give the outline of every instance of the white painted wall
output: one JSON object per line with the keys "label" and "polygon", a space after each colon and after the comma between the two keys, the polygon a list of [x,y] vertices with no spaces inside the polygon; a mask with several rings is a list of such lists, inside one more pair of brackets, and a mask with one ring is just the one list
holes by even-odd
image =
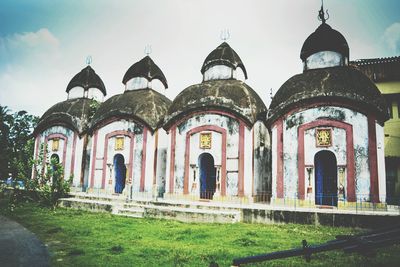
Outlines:
{"label": "white painted wall", "polygon": [[322,51],[313,54],[308,57],[304,63],[304,69],[306,70],[331,67],[339,66],[343,66],[345,61],[344,57],[339,53],[331,51]]}
{"label": "white painted wall", "polygon": [[[47,145],[46,162],[49,162],[52,154],[57,154],[60,160],[60,163],[64,164],[64,178],[69,179],[71,172],[71,163],[72,157],[73,141],[74,133],[71,129],[61,126],[54,126],[44,130],[40,133],[39,146],[39,150],[42,143],[43,145],[46,137],[52,134],[61,134],[65,135],[68,139],[67,140],[66,155],[65,162],[63,162],[63,158],[64,140],[62,139],[59,140],[59,151],[52,151],[52,142],[53,141],[49,140]],[[36,142],[35,145],[36,148]]]}
{"label": "white painted wall", "polygon": [[204,72],[204,81],[214,80],[221,79],[227,79],[236,78],[236,71],[232,68],[228,66],[224,65],[217,65],[213,66]]}
{"label": "white painted wall", "polygon": [[253,177],[252,173],[253,153],[253,138],[252,129],[247,129],[249,128],[245,127],[244,132],[245,139],[244,140],[244,195],[248,196],[252,196]]}
{"label": "white painted wall", "polygon": [[84,97],[84,88],[79,86],[75,87],[73,87],[68,93],[68,99],[76,98],[80,98]]}
{"label": "white painted wall", "polygon": [[[227,187],[227,195],[236,196],[238,189],[238,185],[239,133],[239,123],[237,120],[224,116],[216,114],[205,114],[201,115],[195,115],[186,120],[177,127],[176,134],[175,158],[174,193],[183,193],[184,169],[186,138],[186,133],[195,127],[206,125],[213,125],[218,126],[227,130],[227,146],[226,150],[227,156],[227,173],[226,177]],[[206,152],[211,154],[214,158],[215,164],[220,165],[221,157],[221,134],[210,131],[204,131],[212,133],[212,149],[199,149],[199,135],[198,133],[191,136],[190,141],[191,148],[190,155],[190,163],[198,165],[198,158],[201,153]],[[248,165],[245,169],[245,184],[249,184],[248,179],[251,184],[251,149],[252,139],[251,130],[245,129],[245,147],[248,146],[250,148],[245,148],[245,166]],[[171,150],[170,143],[171,133],[168,134],[168,145],[166,173],[167,174],[166,185],[167,192],[169,192],[170,156]],[[189,191],[191,191],[193,179],[193,169],[189,167]],[[199,184],[199,177],[197,172],[196,179]],[[248,155],[250,153],[250,159]]]}
{"label": "white painted wall", "polygon": [[277,132],[277,128],[275,125],[271,130],[271,149],[272,153],[271,158],[271,169],[272,193],[272,198],[276,198],[277,197],[276,193],[277,185],[277,161],[278,157],[277,144],[278,139]]}
{"label": "white painted wall", "polygon": [[[283,147],[284,175],[284,197],[296,197],[298,189],[298,168],[297,162],[298,136],[298,126],[307,123],[323,118],[328,118],[343,121],[353,126],[353,139],[355,154],[355,168],[356,194],[358,198],[367,200],[369,197],[370,175],[368,161],[368,122],[366,116],[358,112],[346,108],[331,106],[325,106],[305,110],[297,112],[285,118],[283,124],[283,138],[284,142]],[[335,153],[338,161],[338,165],[344,163],[346,159],[345,136],[344,131],[340,129],[333,129],[333,147],[328,149]],[[314,134],[314,130],[310,130],[305,132],[305,164],[313,165],[315,153],[326,148],[316,148],[313,138]],[[276,177],[277,173],[276,168],[277,157],[276,152],[277,132],[275,126],[272,130],[272,186],[273,196],[276,196]],[[305,182],[307,182],[307,171],[305,177]]]}
{"label": "white painted wall", "polygon": [[379,198],[380,202],[385,203],[386,201],[386,171],[385,166],[384,145],[384,128],[376,122],[376,130],[377,158],[378,171],[379,193]]}
{"label": "white painted wall", "polygon": [[[107,134],[117,130],[123,130],[133,132],[137,131],[137,127],[134,122],[125,120],[120,120],[109,123],[98,130],[96,155],[93,155],[95,143],[93,139],[91,149],[92,153],[90,166],[89,181],[92,174],[92,167],[95,163],[95,169],[94,184],[89,186],[96,188],[101,188],[103,169],[104,150],[105,140]],[[114,157],[117,153],[123,155],[126,164],[130,163],[129,162],[130,145],[132,141],[134,142],[134,156],[133,177],[132,181],[133,187],[133,191],[139,191],[141,168],[143,137],[142,133],[136,133],[134,139],[135,140],[130,140],[129,136],[124,136],[124,150],[115,150],[115,140],[116,136],[109,139],[107,150],[107,164],[113,164]],[[115,184],[115,176],[114,167],[110,170],[107,166],[106,171],[106,177],[105,190],[109,193],[113,193]],[[127,165],[127,176],[126,183],[133,174],[129,172],[130,168]],[[111,180],[112,184],[109,184],[109,180]],[[123,189],[127,191],[127,186]]]}
{"label": "white painted wall", "polygon": [[93,99],[99,102],[103,102],[104,101],[104,97],[103,92],[102,92],[97,88],[89,88],[86,92],[87,98],[92,99]]}

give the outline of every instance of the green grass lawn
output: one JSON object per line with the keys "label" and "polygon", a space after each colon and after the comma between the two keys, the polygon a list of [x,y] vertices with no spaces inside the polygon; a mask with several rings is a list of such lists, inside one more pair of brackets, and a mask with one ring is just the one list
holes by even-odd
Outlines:
{"label": "green grass lawn", "polygon": [[[348,228],[316,227],[315,226],[290,224],[286,225],[236,224],[199,224],[153,219],[136,219],[97,213],[59,208],[54,211],[31,203],[19,204],[13,212],[8,212],[0,203],[0,212],[6,216],[17,221],[33,232],[49,246],[53,266],[207,266],[211,261],[215,261],[221,266],[230,266],[233,258],[299,247],[303,239],[307,240],[309,244],[316,244],[335,239],[335,235],[355,233],[359,231]],[[375,257],[364,257],[357,254],[345,254],[340,251],[335,251],[313,255],[311,262],[307,263],[300,257],[272,261],[252,266],[399,266],[400,260],[400,246],[394,246],[389,248],[380,249]]]}

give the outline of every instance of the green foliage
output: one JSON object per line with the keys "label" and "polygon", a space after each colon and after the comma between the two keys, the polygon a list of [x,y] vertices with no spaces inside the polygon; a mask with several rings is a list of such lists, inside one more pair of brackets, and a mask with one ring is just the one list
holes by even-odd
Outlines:
{"label": "green foliage", "polygon": [[44,205],[53,207],[54,209],[58,203],[58,199],[66,196],[70,191],[70,185],[73,177],[70,177],[67,181],[64,177],[64,169],[62,165],[54,158],[50,158],[49,163],[47,160],[49,154],[47,150],[47,147],[42,144],[39,151],[37,159],[33,161],[34,171],[35,175],[30,179],[25,179],[25,184],[26,190],[30,191],[35,193],[35,197]]}
{"label": "green foliage", "polygon": [[[52,266],[207,266],[214,261],[220,266],[230,266],[234,258],[260,254],[276,251],[301,247],[301,240],[306,239],[310,245],[316,245],[334,239],[336,235],[344,234],[359,233],[359,230],[339,227],[325,227],[310,225],[298,225],[294,224],[280,225],[245,224],[241,223],[231,224],[201,224],[152,219],[141,219],[129,218],[102,213],[93,213],[77,210],[59,208],[52,210],[32,203],[20,205],[11,213],[4,209],[4,214],[16,220],[35,233],[47,244],[52,256]],[[400,246],[393,246],[377,250],[377,257],[367,257],[357,254],[346,254],[341,251],[334,251],[312,255],[310,264],[301,257],[297,257],[272,261],[250,266],[397,266],[400,261]],[[185,233],[187,238],[181,238]]]}
{"label": "green foliage", "polygon": [[39,118],[33,115],[29,115],[26,111],[21,111],[11,114],[9,109],[5,106],[0,106],[0,179],[5,179],[8,177],[8,173],[12,173],[13,177],[21,180],[30,177],[31,167],[31,159],[33,155],[34,145],[34,141],[32,135],[31,135],[38,122]]}
{"label": "green foliage", "polygon": [[93,99],[90,100],[90,101],[88,117],[88,121],[90,121],[93,117],[98,108],[99,108],[100,104],[100,103]]}

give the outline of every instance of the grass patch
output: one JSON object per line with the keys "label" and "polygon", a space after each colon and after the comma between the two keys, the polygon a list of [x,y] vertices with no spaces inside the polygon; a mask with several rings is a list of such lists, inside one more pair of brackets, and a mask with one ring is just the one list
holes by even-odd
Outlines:
{"label": "grass patch", "polygon": [[[322,243],[334,239],[336,235],[356,233],[354,229],[339,227],[330,227],[290,224],[286,225],[238,224],[208,224],[186,223],[164,220],[127,218],[104,213],[94,213],[60,208],[55,210],[41,207],[31,203],[25,203],[17,206],[13,212],[7,211],[6,207],[0,205],[0,213],[17,221],[33,232],[48,245],[52,259],[52,266],[119,266],[208,266],[212,262],[216,262],[220,266],[230,266],[234,258],[272,252],[281,250],[301,247],[301,241],[305,238],[310,245]],[[379,249],[375,257],[366,257],[356,254],[345,254],[340,251],[334,251],[312,255],[311,263],[306,263],[303,258],[299,257],[277,260],[251,266],[397,266],[400,261],[400,246],[394,246],[383,249]]]}

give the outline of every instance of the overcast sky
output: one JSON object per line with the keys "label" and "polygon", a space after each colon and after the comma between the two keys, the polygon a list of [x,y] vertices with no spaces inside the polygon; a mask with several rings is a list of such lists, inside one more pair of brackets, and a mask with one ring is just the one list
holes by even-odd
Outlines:
{"label": "overcast sky", "polygon": [[[0,105],[9,107],[12,111],[25,110],[39,116],[53,104],[67,99],[66,86],[73,76],[86,66],[86,56],[91,55],[93,59],[92,66],[105,83],[108,98],[123,91],[122,77],[130,66],[145,56],[144,49],[148,43],[152,48],[151,56],[165,74],[169,85],[166,94],[171,100],[189,85],[201,82],[202,78],[200,70],[206,56],[221,43],[220,34],[222,29],[229,29],[230,35],[228,42],[241,58],[247,70],[249,78],[246,82],[260,95],[268,106],[270,101],[269,92],[271,87],[274,92],[291,76],[302,71],[302,65],[299,56],[303,42],[320,24],[317,18],[321,0],[245,0],[241,1],[227,0],[145,0],[117,1],[95,0],[90,1],[76,0],[0,0]],[[330,16],[327,23],[345,36],[350,48],[350,59],[400,56],[400,0],[325,0],[324,5]]]}

